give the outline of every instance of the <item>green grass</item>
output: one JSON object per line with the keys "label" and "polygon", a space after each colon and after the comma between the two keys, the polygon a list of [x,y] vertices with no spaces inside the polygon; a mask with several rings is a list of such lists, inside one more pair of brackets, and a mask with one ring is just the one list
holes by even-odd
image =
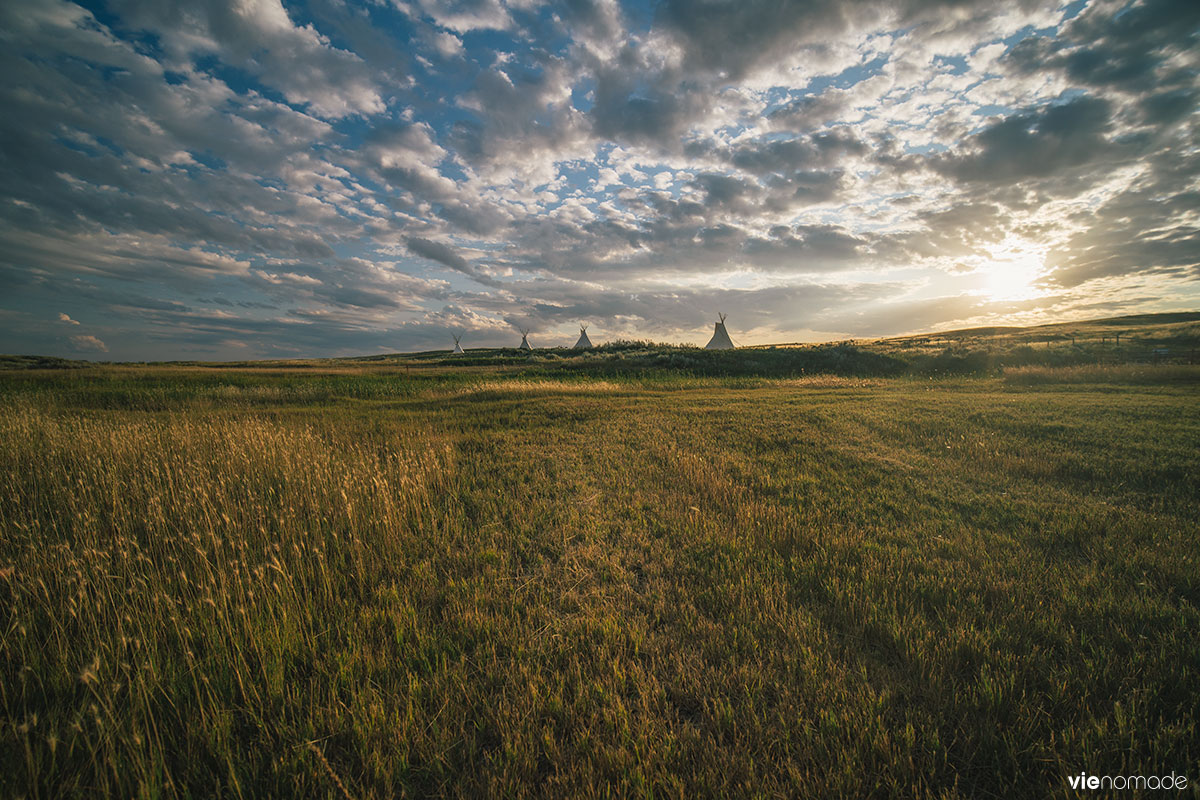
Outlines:
{"label": "green grass", "polygon": [[691,377],[666,370],[605,374],[503,365],[454,369],[434,360],[422,369],[323,363],[301,368],[120,367],[10,372],[0,379],[0,779],[0,796],[264,797],[423,796],[1069,797],[1069,774],[1184,774],[1200,786],[1200,400],[1200,367],[1022,367],[998,377]]}

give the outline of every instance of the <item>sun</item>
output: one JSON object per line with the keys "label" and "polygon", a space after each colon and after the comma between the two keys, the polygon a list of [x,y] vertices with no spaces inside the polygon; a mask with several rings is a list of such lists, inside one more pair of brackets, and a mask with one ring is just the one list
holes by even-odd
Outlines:
{"label": "sun", "polygon": [[1010,301],[1031,299],[1043,293],[1034,284],[1044,273],[1045,268],[1043,259],[1033,254],[1021,254],[1006,258],[1002,257],[990,262],[980,270],[983,277],[981,290],[991,301]]}

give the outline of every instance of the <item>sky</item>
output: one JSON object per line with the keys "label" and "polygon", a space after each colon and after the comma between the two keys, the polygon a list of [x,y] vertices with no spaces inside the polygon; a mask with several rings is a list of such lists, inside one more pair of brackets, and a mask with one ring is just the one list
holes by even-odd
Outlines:
{"label": "sky", "polygon": [[118,0],[79,4],[54,0],[3,0],[0,20],[0,352],[111,360],[240,359],[362,355],[453,347],[516,346],[525,327],[534,346],[571,345],[584,322],[593,342],[632,339],[704,344],[720,311],[737,345],[863,338],[981,325],[1030,324],[1200,307],[1200,2],[1078,0],[1064,4],[975,0],[663,0],[656,2],[501,0]]}

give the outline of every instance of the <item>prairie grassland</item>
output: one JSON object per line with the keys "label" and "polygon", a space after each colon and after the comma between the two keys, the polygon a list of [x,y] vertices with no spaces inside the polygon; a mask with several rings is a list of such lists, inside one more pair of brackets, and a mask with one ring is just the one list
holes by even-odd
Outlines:
{"label": "prairie grassland", "polygon": [[1200,786],[1200,405],[1195,367],[1170,371],[1031,369],[1001,378],[916,379],[560,380],[497,373],[416,375],[367,369],[276,374],[246,370],[103,369],[5,375],[0,390],[0,792],[11,797],[517,796],[1067,797],[1069,774],[1184,774]]}

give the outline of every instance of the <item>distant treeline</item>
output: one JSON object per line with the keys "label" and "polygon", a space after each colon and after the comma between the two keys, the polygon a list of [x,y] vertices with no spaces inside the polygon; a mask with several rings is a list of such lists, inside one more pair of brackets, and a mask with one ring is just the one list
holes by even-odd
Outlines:
{"label": "distant treeline", "polygon": [[33,369],[72,369],[90,366],[89,362],[48,356],[0,355],[0,370],[14,369],[18,370]]}
{"label": "distant treeline", "polygon": [[547,371],[565,371],[604,376],[615,376],[648,372],[676,372],[705,377],[787,377],[814,374],[829,374],[860,377],[887,377],[903,375],[975,375],[998,374],[1009,368],[1040,366],[1049,367],[1123,363],[1187,363],[1193,354],[1186,350],[1157,354],[1147,347],[1102,351],[1067,346],[1037,347],[1023,344],[1007,348],[959,346],[932,352],[914,350],[887,352],[875,347],[841,343],[801,347],[776,347],[715,350],[648,342],[617,341],[583,352],[562,348],[528,351],[509,349],[468,351],[466,355],[445,358],[444,363],[465,366],[524,366]]}
{"label": "distant treeline", "polygon": [[[1010,369],[1128,365],[1197,364],[1200,345],[1200,311],[1133,316],[1031,327],[991,327],[939,332],[871,341],[848,341],[824,344],[744,347],[733,350],[706,350],[695,346],[618,339],[584,351],[563,347],[528,350],[513,348],[467,349],[464,354],[452,355],[448,350],[383,354],[349,358],[227,362],[166,362],[160,366],[279,370],[370,367],[402,370],[413,377],[432,367],[426,374],[444,380],[466,367],[461,377],[474,370],[492,368],[542,374],[619,377],[787,377],[820,374],[860,377],[963,375],[995,375]],[[52,357],[0,355],[0,371],[59,370],[96,366],[92,363]]]}
{"label": "distant treeline", "polygon": [[[940,348],[892,348],[876,343],[862,345],[846,342],[807,346],[751,347],[728,350],[706,350],[698,347],[639,341],[613,341],[583,352],[563,347],[528,351],[511,348],[469,350],[463,355],[448,355],[446,351],[313,362],[309,366],[336,364],[420,369],[431,367],[513,368],[532,373],[606,377],[645,376],[653,373],[700,377],[790,377],[821,374],[860,377],[892,377],[904,375],[997,375],[1010,368],[1041,367],[1070,367],[1106,364],[1197,364],[1195,347],[1156,348],[1141,346],[1099,348],[1061,344],[1057,346],[1020,344],[1008,346],[958,344]],[[85,362],[54,358],[0,356],[0,369],[66,369],[93,366]],[[203,366],[255,368],[300,366],[286,362],[246,362],[202,365],[196,362],[176,362],[174,366]]]}

